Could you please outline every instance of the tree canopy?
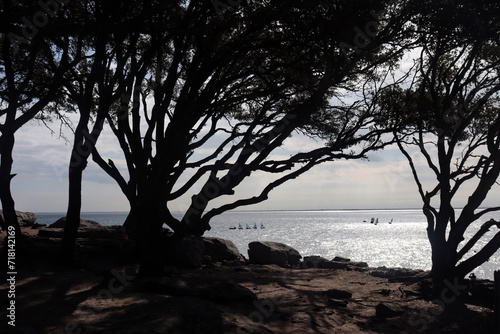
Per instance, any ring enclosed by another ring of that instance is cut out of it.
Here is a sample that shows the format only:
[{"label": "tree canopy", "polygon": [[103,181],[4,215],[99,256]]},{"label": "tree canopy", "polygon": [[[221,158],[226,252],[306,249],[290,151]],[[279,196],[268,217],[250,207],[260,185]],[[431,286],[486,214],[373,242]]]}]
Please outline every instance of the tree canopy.
[{"label": "tree canopy", "polygon": [[[11,179],[16,175],[12,173],[12,153],[15,143],[15,132],[29,121],[36,117],[41,120],[46,120],[46,115],[42,112],[48,109],[57,110],[60,105],[64,103],[61,90],[64,75],[68,69],[79,61],[79,55],[71,48],[69,39],[65,36],[49,34],[50,29],[42,31],[42,27],[49,26],[47,14],[36,7],[28,6],[23,2],[15,1],[4,4],[0,13],[0,41],[1,45],[0,54],[0,152],[1,156],[0,169],[0,197],[7,225],[14,226],[20,232],[15,213],[14,202],[10,188]],[[54,19],[53,25],[58,21]]]},{"label": "tree canopy", "polygon": [[[70,255],[80,221],[82,175],[90,157],[116,181],[131,206],[125,227],[138,242],[144,267],[155,268],[153,253],[159,252],[165,223],[181,238],[185,233],[201,235],[210,228],[210,219],[226,211],[265,201],[273,189],[330,160],[364,158],[369,151],[380,149],[392,142],[385,134],[393,132],[396,143],[410,163],[428,222],[428,233],[433,249],[433,274],[465,273],[488,258],[500,246],[500,235],[493,237],[482,251],[466,260],[466,254],[486,232],[488,225],[463,245],[464,232],[481,216],[498,208],[478,209],[500,174],[499,139],[499,5],[492,1],[363,1],[359,0],[236,2],[226,5],[219,1],[123,1],[116,5],[100,0],[42,3],[32,7],[19,0],[5,4],[1,11],[0,133],[0,195],[9,224],[15,225],[14,202],[10,193],[14,132],[29,120],[77,111],[80,118],[75,130],[72,156],[69,166],[69,200],[64,248]],[[99,152],[98,138],[103,129],[112,131],[124,156],[125,170]],[[284,158],[279,149],[294,135],[307,135],[320,143],[316,149],[299,148]],[[438,181],[428,189],[421,179],[409,147],[415,146]],[[250,196],[236,197],[241,186],[260,174],[271,175],[273,180]],[[475,182],[475,189],[458,217],[452,202],[464,185]],[[402,73],[397,63],[408,50],[417,50],[421,53],[410,73]],[[182,219],[173,218],[170,204],[183,196],[192,196]],[[401,79],[389,81],[395,70]]]},{"label": "tree canopy", "polygon": [[[495,223],[488,222],[478,229],[475,223],[487,213],[500,210],[500,207],[480,208],[483,202],[498,178],[500,171],[500,94],[500,65],[498,36],[500,32],[499,7],[496,2],[485,1],[479,6],[469,3],[460,4],[443,1],[436,7],[435,3],[425,4],[431,12],[421,18],[418,44],[420,52],[415,68],[414,80],[409,84],[387,90],[380,101],[383,108],[400,121],[401,129],[395,132],[399,147],[408,160],[423,203],[423,209],[428,221],[427,231],[432,248],[433,275],[438,278],[456,275],[462,277],[490,258],[500,246],[500,234],[485,239],[482,249],[472,256],[469,252]],[[423,170],[415,163],[416,155],[408,150],[413,146],[419,151],[426,166],[435,176],[435,184],[422,181]],[[465,187],[473,187],[463,210],[458,210],[456,198],[463,198]],[[476,229],[476,234],[468,240],[464,240],[464,234],[469,229]]]},{"label": "tree canopy", "polygon": [[[168,12],[159,4],[150,11],[147,19],[163,29],[144,30],[135,42],[143,45],[132,58],[130,65],[135,74],[120,102],[106,115],[108,124],[118,140],[127,164],[128,178],[122,174],[113,161],[105,161],[96,148],[93,153],[94,160],[116,180],[129,201],[131,210],[126,226],[144,247],[158,244],[164,222],[178,234],[188,233],[201,235],[210,228],[208,222],[214,216],[228,210],[266,200],[270,191],[281,184],[298,176],[317,164],[335,159],[364,157],[366,152],[384,145],[379,139],[386,129],[377,126],[375,120],[381,117],[370,102],[368,87],[379,85],[380,70],[392,66],[405,48],[405,10],[403,6],[376,2],[363,5],[351,1],[266,3],[254,2],[243,3],[224,15],[222,21],[205,2],[189,1],[170,5]],[[273,153],[296,131],[321,138],[327,143],[324,147],[311,151],[300,151],[286,159],[273,158]],[[277,178],[251,198],[236,198],[232,196],[238,186],[256,172],[273,173]],[[168,203],[187,193],[193,193],[192,202],[181,221],[174,218],[169,211]],[[367,93],[355,102],[343,100],[343,96],[358,90],[363,81]],[[219,140],[209,153],[200,156],[197,152],[215,139]],[[227,197],[227,203],[213,209],[209,207],[210,201]],[[142,64],[137,60],[147,54],[152,54],[149,64]]]}]

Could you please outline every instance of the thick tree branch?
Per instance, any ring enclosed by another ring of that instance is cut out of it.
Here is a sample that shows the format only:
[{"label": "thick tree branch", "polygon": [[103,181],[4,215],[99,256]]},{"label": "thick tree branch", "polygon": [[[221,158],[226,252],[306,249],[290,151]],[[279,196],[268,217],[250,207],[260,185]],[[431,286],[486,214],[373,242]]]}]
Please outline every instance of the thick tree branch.
[{"label": "thick tree branch", "polygon": [[464,255],[468,253],[476,244],[481,238],[484,234],[486,234],[493,225],[500,227],[500,223],[495,221],[492,219],[483,224],[473,237],[469,239],[469,240],[462,248],[457,254],[457,261],[458,261],[464,257]]},{"label": "thick tree branch", "polygon": [[489,258],[495,254],[500,247],[500,232],[499,232],[484,246],[483,246],[481,250],[471,257],[457,265],[455,271],[459,277],[464,277],[465,275],[489,260]]}]

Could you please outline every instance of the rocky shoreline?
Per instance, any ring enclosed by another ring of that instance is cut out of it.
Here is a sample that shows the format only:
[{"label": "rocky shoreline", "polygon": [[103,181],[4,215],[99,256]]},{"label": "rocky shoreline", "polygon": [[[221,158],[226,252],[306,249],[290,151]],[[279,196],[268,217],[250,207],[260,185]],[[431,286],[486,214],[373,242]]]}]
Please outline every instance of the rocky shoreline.
[{"label": "rocky shoreline", "polygon": [[[290,246],[272,242],[257,242],[249,244],[249,259],[242,256],[231,241],[215,238],[188,237],[166,250],[164,277],[139,281],[136,276],[138,267],[133,257],[134,243],[117,227],[107,227],[83,223],[79,231],[77,262],[71,267],[58,265],[57,259],[62,228],[59,223],[51,227],[23,228],[24,242],[17,252],[18,276],[16,301],[18,306],[18,333],[93,333],[97,332],[120,333],[340,333],[493,333],[492,282],[483,280],[472,281],[456,295],[435,292],[425,271],[400,268],[371,268],[365,263],[338,257],[330,260],[317,256],[303,257]],[[6,284],[0,286],[0,294],[7,293]],[[6,237],[3,231],[0,238]]]},{"label": "rocky shoreline", "polygon": [[[32,212],[24,212],[16,211],[17,220],[20,227],[29,227],[33,226],[36,222],[37,218],[36,214]],[[5,219],[3,214],[3,210],[0,209],[0,225],[1,227],[5,226]]]}]

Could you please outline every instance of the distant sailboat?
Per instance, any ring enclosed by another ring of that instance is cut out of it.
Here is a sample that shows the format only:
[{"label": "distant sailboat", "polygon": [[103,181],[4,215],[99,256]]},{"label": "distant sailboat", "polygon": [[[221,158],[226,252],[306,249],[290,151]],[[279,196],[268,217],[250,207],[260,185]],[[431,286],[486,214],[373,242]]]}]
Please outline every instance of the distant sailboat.
[{"label": "distant sailboat", "polygon": [[371,224],[373,224],[375,219],[373,216],[370,221]]},{"label": "distant sailboat", "polygon": [[257,229],[257,224],[255,223],[254,225],[254,229]]},{"label": "distant sailboat", "polygon": [[377,225],[379,220],[377,217],[376,220],[374,224]]},{"label": "distant sailboat", "polygon": [[251,228],[248,224],[247,222],[246,227],[246,229],[251,229]]},{"label": "distant sailboat", "polygon": [[391,224],[392,224],[393,220],[393,218],[390,219],[392,220],[388,223]]},{"label": "distant sailboat", "polygon": [[243,227],[241,225],[240,223],[238,229],[243,229]]},{"label": "distant sailboat", "polygon": [[263,224],[264,223],[261,223],[261,227],[259,228],[264,229],[265,228]]}]

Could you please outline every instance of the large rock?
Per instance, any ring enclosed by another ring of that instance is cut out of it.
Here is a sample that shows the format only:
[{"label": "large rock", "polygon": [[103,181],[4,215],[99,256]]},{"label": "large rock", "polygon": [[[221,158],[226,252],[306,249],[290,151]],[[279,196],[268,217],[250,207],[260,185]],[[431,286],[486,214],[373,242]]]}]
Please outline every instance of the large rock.
[{"label": "large rock", "polygon": [[181,240],[177,240],[172,236],[166,238],[166,251],[167,255],[166,262],[172,264],[184,267],[200,267],[208,258],[210,262],[238,261],[244,264],[245,260],[243,256],[231,241],[219,238],[203,237],[187,235]]},{"label": "large rock", "polygon": [[182,267],[195,268],[200,268],[203,262],[205,248],[204,244],[200,237],[187,235],[181,240],[175,239],[175,236],[167,238],[165,242],[166,246],[165,253],[165,261],[167,264],[171,264]]},{"label": "large rock", "polygon": [[397,268],[393,268],[379,267],[370,271],[369,273],[371,276],[388,279],[390,281],[395,282],[399,281],[402,282],[410,280],[414,280],[416,278],[421,278],[427,276],[429,273],[419,269]]},{"label": "large rock", "polygon": [[323,257],[315,255],[311,256],[305,256],[302,263],[301,267],[304,269],[317,268],[324,268],[324,265],[329,262],[329,260]]},{"label": "large rock", "polygon": [[349,258],[336,257],[332,260],[328,260],[320,256],[306,256],[303,260],[301,267],[305,269],[312,268],[328,269],[347,270],[362,270],[362,268],[367,268],[368,264],[364,262],[351,262]]},{"label": "large rock", "polygon": [[212,261],[216,262],[231,261],[236,261],[245,262],[245,258],[243,256],[239,251],[232,241],[220,238],[210,237],[202,237],[203,242],[205,247],[204,255],[207,255],[211,257]]},{"label": "large rock", "polygon": [[298,251],[287,245],[281,243],[265,241],[254,241],[249,244],[248,254],[250,262],[256,264],[275,264],[282,267],[286,267],[289,265],[298,265],[302,257]]},{"label": "large rock", "polygon": [[327,262],[323,262],[319,264],[319,268],[326,269],[350,269],[350,264],[349,262],[341,261],[329,261]]},{"label": "large rock", "polygon": [[[119,225],[107,226],[101,225],[100,223],[90,220],[84,220],[80,219],[80,223],[77,234],[77,238],[111,238],[117,236],[122,237],[126,232],[124,227]],[[63,234],[64,229],[66,222],[66,217],[62,217],[55,222],[51,224],[46,228],[39,229],[38,235],[39,237],[54,238],[61,238]]]},{"label": "large rock", "polygon": [[[17,220],[20,227],[30,227],[34,225],[37,219],[37,217],[35,213],[29,212],[24,212],[16,211]],[[5,223],[5,221],[2,210],[0,210],[0,224],[2,227]]]},{"label": "large rock", "polygon": [[368,268],[368,264],[365,262],[356,262],[339,261],[331,260],[333,261],[323,262],[325,263],[320,263],[319,268],[332,269],[337,269],[356,270],[361,271],[363,267],[364,268]]},{"label": "large rock", "polygon": [[[88,228],[87,229],[95,228],[97,229],[102,227],[103,225],[95,221],[90,220],[86,220],[80,219],[80,223],[79,228],[80,229]],[[49,225],[48,228],[64,228],[66,223],[66,217],[62,217],[55,222]]]}]

